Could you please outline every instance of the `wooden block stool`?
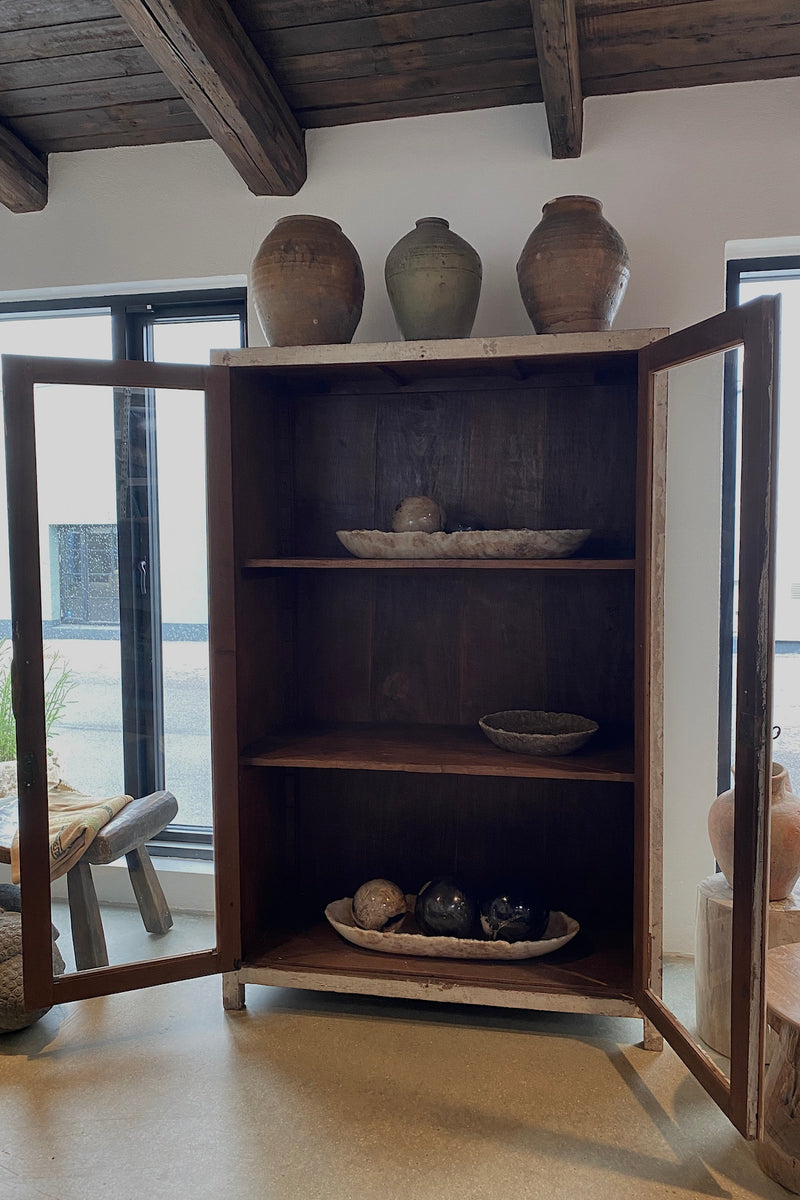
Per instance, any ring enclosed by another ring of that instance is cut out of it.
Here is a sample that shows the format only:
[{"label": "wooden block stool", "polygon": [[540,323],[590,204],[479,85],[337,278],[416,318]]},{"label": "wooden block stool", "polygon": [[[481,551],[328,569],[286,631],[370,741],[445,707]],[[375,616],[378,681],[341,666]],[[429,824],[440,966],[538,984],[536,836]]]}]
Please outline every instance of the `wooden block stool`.
[{"label": "wooden block stool", "polygon": [[[697,1030],[704,1043],[720,1053],[730,1058],[730,1029],[732,914],[733,893],[724,876],[719,872],[698,884],[695,948],[695,989]],[[768,919],[768,948],[800,941],[800,889],[786,899],[769,903]]]},{"label": "wooden block stool", "polygon": [[[76,969],[83,970],[108,965],[108,955],[99,906],[90,866],[107,864],[125,856],[132,885],[145,928],[149,933],[164,934],[172,927],[173,921],[167,902],[145,844],[162,831],[175,817],[179,807],[175,798],[169,791],[158,791],[131,801],[100,830],[87,850],[67,874],[67,886]],[[16,828],[16,810],[13,806],[4,810],[0,828],[0,861],[11,862],[11,841]]]},{"label": "wooden block stool", "polygon": [[756,1148],[758,1162],[764,1172],[792,1192],[800,1194],[800,943],[775,947],[767,952],[767,1021],[779,1038],[767,1073],[765,1083],[763,1136]]}]

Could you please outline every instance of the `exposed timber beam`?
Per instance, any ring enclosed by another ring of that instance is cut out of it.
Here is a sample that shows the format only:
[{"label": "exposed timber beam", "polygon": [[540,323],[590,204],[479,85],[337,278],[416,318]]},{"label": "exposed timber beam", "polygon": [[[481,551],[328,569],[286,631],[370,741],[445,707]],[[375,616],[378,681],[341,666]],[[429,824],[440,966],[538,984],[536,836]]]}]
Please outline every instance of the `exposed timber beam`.
[{"label": "exposed timber beam", "polygon": [[251,191],[258,195],[294,195],[306,179],[305,137],[265,62],[254,47],[225,0],[114,0],[118,9],[162,71],[176,87],[237,170]]},{"label": "exposed timber beam", "polygon": [[550,135],[552,155],[554,159],[575,158],[580,156],[583,130],[583,97],[579,61],[575,0],[531,0],[537,57]]},{"label": "exposed timber beam", "polygon": [[14,213],[25,213],[39,211],[45,207],[48,197],[48,171],[46,158],[38,156],[4,125],[0,124],[0,202]]}]

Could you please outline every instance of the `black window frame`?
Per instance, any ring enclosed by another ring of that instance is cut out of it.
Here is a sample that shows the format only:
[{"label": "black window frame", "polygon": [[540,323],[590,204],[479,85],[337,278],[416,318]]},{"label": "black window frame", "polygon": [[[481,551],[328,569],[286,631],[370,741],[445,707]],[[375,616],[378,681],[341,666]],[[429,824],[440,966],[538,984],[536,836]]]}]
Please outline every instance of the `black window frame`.
[{"label": "black window frame", "polygon": [[[155,752],[163,742],[160,582],[158,576],[158,541],[155,443],[151,442],[153,422],[143,419],[141,426],[149,466],[146,496],[148,522],[142,524],[144,543],[135,545],[123,533],[123,525],[119,522],[120,618],[125,789],[128,794],[143,795],[164,787],[163,756]],[[48,316],[59,313],[81,315],[109,313],[111,321],[111,360],[153,361],[153,326],[161,322],[234,317],[240,321],[242,347],[247,345],[247,291],[245,286],[224,288],[82,296],[0,303],[0,321],[3,317]],[[212,860],[212,831],[207,827],[172,824],[149,845],[154,855]],[[128,420],[121,408],[126,402],[121,393],[115,400],[115,422]],[[147,564],[147,589],[140,587],[141,564]],[[145,411],[155,405],[154,396],[145,393],[142,403]]]}]

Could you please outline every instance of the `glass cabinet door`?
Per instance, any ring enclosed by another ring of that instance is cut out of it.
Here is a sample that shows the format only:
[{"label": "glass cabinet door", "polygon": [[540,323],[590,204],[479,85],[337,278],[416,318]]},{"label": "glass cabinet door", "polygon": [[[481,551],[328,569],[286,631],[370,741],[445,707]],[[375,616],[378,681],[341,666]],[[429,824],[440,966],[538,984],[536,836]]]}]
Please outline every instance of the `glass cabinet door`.
[{"label": "glass cabinet door", "polygon": [[[638,690],[645,703],[665,694],[664,754],[658,720],[653,722],[649,745],[638,746],[639,776],[645,781],[639,798],[637,845],[637,1002],[742,1134],[757,1136],[765,1025],[765,973],[772,707],[773,600],[777,434],[777,307],[771,298],[731,310],[653,344],[640,353],[640,387],[666,457],[666,480],[650,462],[653,511],[637,531],[642,566],[638,579],[640,611],[650,614],[650,646],[639,651]],[[719,605],[720,455],[708,454],[708,447],[720,444],[725,354],[736,350],[743,355],[740,452],[738,476],[735,725],[735,754],[724,751],[734,782],[733,890],[715,864],[706,819],[717,790],[717,694],[705,684],[714,678],[722,623],[709,615],[726,608]],[[666,569],[652,571],[647,548],[660,533],[666,505]],[[687,897],[698,901],[696,954],[692,955]],[[672,437],[681,445],[682,477],[670,476]],[[698,446],[693,479],[686,465],[691,445]],[[681,957],[663,956],[661,939],[668,950],[679,944]],[[671,739],[679,727],[681,753],[675,753]],[[660,803],[662,759],[666,802]]]},{"label": "glass cabinet door", "polygon": [[[210,568],[208,524],[224,522],[225,488],[214,483],[209,426],[224,425],[227,372],[222,368],[5,356],[3,361],[13,654],[12,681],[17,741],[18,797],[1,801],[9,830],[17,816],[19,833],[11,844],[11,876],[21,884],[25,997],[29,1008],[233,968],[237,950],[236,904],[220,895],[221,865],[236,897],[236,815],[230,811],[221,822],[209,770],[186,770],[186,764],[208,763],[212,727],[208,683],[215,670],[215,613],[229,611],[230,574]],[[148,851],[147,844],[174,825],[196,825],[196,812],[213,812],[213,863]]]}]

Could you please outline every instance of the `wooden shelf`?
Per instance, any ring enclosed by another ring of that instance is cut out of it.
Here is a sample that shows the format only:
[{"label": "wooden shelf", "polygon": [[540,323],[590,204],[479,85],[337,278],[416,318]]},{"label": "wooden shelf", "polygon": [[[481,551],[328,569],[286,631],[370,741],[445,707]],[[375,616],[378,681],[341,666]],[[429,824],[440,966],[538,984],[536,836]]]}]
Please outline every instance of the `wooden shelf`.
[{"label": "wooden shelf", "polygon": [[570,1011],[634,1015],[632,952],[633,938],[630,931],[581,931],[573,941],[552,955],[518,962],[420,958],[382,954],[358,948],[343,940],[325,921],[301,932],[272,934],[255,953],[244,957],[240,982],[268,982],[279,985],[396,996]]},{"label": "wooden shelf", "polygon": [[538,757],[509,753],[492,745],[477,728],[458,726],[352,724],[330,726],[269,736],[247,747],[240,757],[241,764],[256,766],[354,770],[399,771],[417,773],[591,780],[614,782],[634,782],[632,740],[619,738],[597,738],[586,749],[565,757]]},{"label": "wooden shelf", "polygon": [[374,559],[307,557],[279,558],[247,558],[242,565],[244,572],[257,572],[287,570],[404,570],[414,569],[457,570],[600,571],[632,571],[636,567],[634,559],[457,559]]}]

